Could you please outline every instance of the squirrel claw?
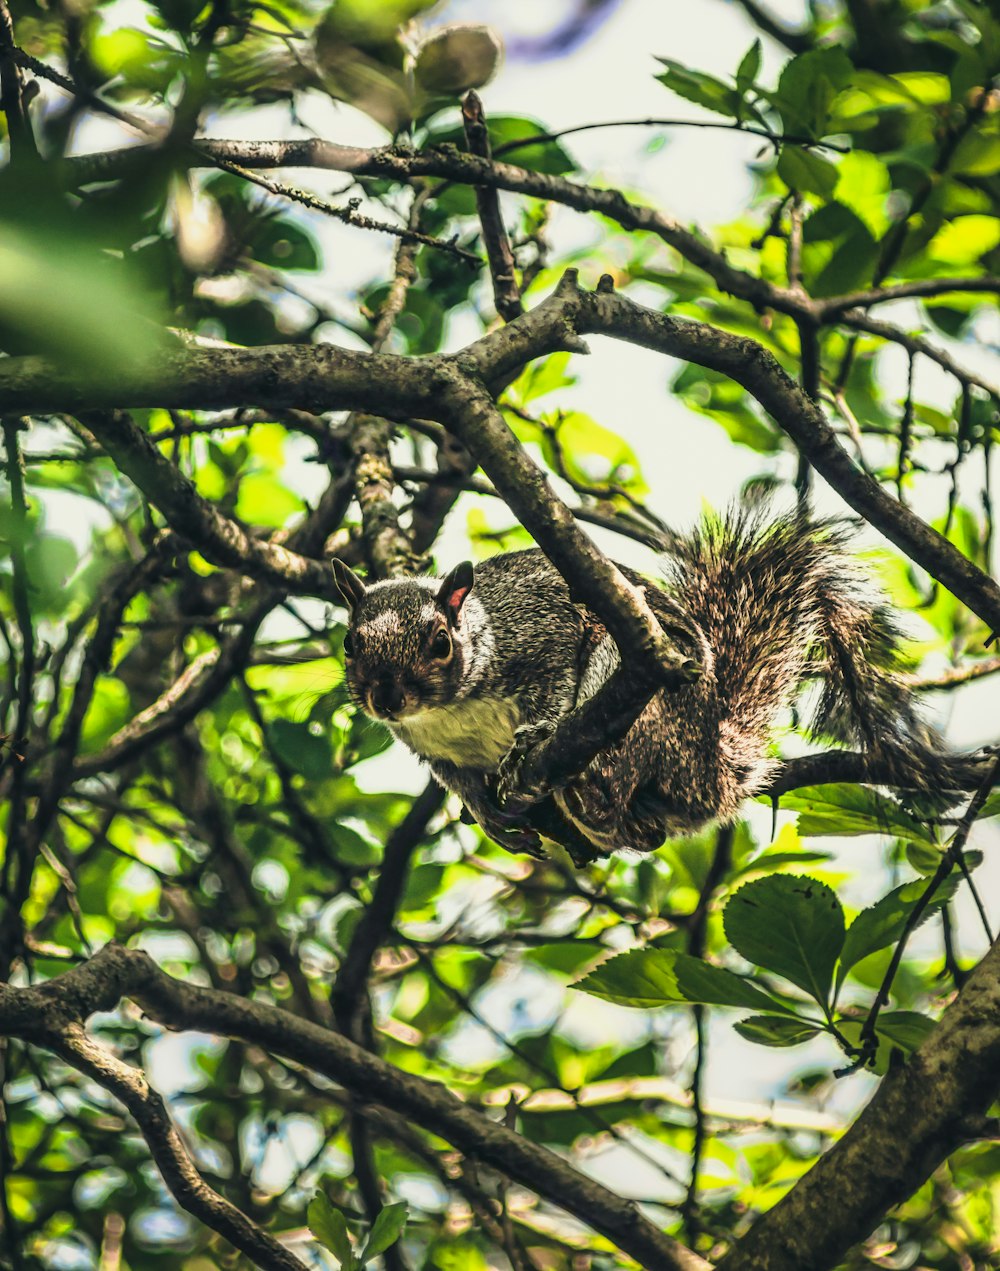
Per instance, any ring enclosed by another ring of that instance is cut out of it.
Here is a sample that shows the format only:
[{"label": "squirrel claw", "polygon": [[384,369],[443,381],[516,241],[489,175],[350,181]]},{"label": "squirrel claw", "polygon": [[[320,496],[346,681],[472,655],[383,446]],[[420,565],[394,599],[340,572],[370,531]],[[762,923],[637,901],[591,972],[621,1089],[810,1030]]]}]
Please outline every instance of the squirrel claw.
[{"label": "squirrel claw", "polygon": [[496,796],[501,807],[510,812],[523,812],[545,794],[544,789],[526,786],[522,780],[524,761],[531,750],[554,731],[553,727],[545,721],[534,724],[521,726],[516,732],[513,744],[498,766],[495,780]]},{"label": "squirrel claw", "polygon": [[496,814],[478,816],[475,820],[483,832],[493,841],[512,854],[524,854],[543,861],[547,856],[542,848],[540,835],[529,826],[517,824],[517,818],[498,811]]}]

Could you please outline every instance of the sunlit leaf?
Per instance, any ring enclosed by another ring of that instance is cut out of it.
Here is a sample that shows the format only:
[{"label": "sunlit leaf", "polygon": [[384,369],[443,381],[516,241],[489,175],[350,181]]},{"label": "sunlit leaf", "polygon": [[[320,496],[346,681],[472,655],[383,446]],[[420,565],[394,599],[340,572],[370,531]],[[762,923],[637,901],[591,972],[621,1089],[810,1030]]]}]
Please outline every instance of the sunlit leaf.
[{"label": "sunlit leaf", "polygon": [[788,875],[774,875],[746,883],[730,898],[724,911],[724,925],[726,936],[737,951],[750,962],[785,977],[824,1006],[828,1001],[835,964],[843,946],[845,934],[844,913],[836,894],[825,884],[811,878]]},{"label": "sunlit leaf", "polygon": [[664,949],[646,949],[624,953],[605,962],[576,983],[575,988],[621,1005],[640,1007],[652,1007],[686,1002],[722,1006],[745,1007],[762,1011],[784,1012],[788,1009],[751,982],[727,970],[682,953]]}]

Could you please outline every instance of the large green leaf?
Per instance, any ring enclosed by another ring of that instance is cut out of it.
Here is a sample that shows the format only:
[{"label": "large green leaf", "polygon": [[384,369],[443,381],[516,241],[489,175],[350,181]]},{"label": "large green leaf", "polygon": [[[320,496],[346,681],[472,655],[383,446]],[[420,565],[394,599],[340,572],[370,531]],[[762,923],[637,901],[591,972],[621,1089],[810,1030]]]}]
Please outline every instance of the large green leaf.
[{"label": "large green leaf", "polygon": [[844,913],[837,896],[826,884],[804,876],[774,875],[748,882],[731,897],[724,911],[724,930],[731,944],[748,961],[784,976],[825,1007],[828,1002],[834,968],[844,942]]},{"label": "large green leaf", "polygon": [[870,788],[844,783],[831,783],[819,786],[803,787],[781,798],[781,809],[799,812],[798,826],[801,836],[818,835],[850,836],[864,834],[894,834],[904,838],[928,841],[928,828],[908,813],[894,800]]},{"label": "large green leaf", "polygon": [[314,781],[321,781],[331,774],[332,768],[332,757],[329,737],[321,731],[314,732],[311,725],[278,718],[269,727],[269,741],[277,755],[297,772]]},{"label": "large green leaf", "polygon": [[664,949],[645,949],[626,952],[608,960],[577,982],[573,987],[621,1005],[647,1008],[681,1003],[750,1008],[758,1011],[783,1013],[789,1010],[751,982],[725,969],[676,951]]}]

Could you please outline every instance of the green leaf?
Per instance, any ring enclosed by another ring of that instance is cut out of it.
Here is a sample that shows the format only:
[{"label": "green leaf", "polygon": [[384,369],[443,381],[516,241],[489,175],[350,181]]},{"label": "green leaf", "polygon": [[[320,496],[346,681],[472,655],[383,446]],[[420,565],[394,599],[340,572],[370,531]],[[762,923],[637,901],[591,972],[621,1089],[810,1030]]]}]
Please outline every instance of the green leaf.
[{"label": "green leaf", "polygon": [[1000,244],[1000,219],[994,216],[978,215],[958,216],[941,228],[926,246],[927,254],[935,261],[956,268],[970,265]]},{"label": "green leaf", "polygon": [[565,940],[531,947],[525,950],[525,960],[541,967],[558,975],[561,979],[578,974],[586,965],[594,961],[594,951],[592,946],[580,940]]},{"label": "green leaf", "polygon": [[982,809],[977,819],[984,819],[1000,815],[1000,794],[994,793],[987,800]]},{"label": "green leaf", "polygon": [[[557,141],[545,140],[531,141],[536,137],[546,136],[549,130],[536,120],[528,117],[499,115],[488,120],[490,143],[495,157],[504,158],[520,166],[553,175],[561,175],[577,170],[577,165],[565,148]],[[434,127],[428,130],[426,141],[427,146],[453,145],[464,150],[466,145],[464,132],[461,127],[449,126],[445,128]],[[513,147],[514,142],[523,143]]]},{"label": "green leaf", "polygon": [[823,1031],[821,1027],[811,1022],[796,1018],[756,1015],[736,1022],[733,1027],[743,1037],[752,1042],[773,1047],[785,1047],[797,1045],[809,1040]]},{"label": "green leaf", "polygon": [[961,141],[949,166],[949,173],[976,176],[985,176],[992,175],[1000,171],[1000,136],[987,136],[974,132],[969,134]]},{"label": "green leaf", "polygon": [[247,669],[247,681],[254,692],[263,693],[283,718],[299,722],[306,721],[314,707],[328,694],[332,694],[334,689],[341,689],[338,705],[347,700],[343,688],[344,673],[342,664],[334,657],[325,657],[296,663],[256,666]]},{"label": "green leaf", "polygon": [[387,1249],[398,1240],[404,1228],[409,1210],[405,1202],[396,1202],[383,1207],[376,1218],[359,1260],[362,1265]]},{"label": "green leaf", "polygon": [[888,169],[884,163],[872,154],[858,150],[842,157],[837,169],[838,179],[836,190],[838,202],[848,208],[865,226],[874,239],[879,239],[889,227],[888,202],[892,184]]},{"label": "green leaf", "polygon": [[261,263],[277,269],[286,269],[304,271],[315,271],[319,265],[319,254],[315,243],[308,231],[283,218],[268,218],[255,227],[251,244],[254,258]]},{"label": "green leaf", "polygon": [[749,88],[753,87],[760,70],[762,54],[762,45],[760,39],[756,39],[742,59],[737,70],[735,78],[737,86],[741,93],[745,93]]},{"label": "green leaf", "polygon": [[108,676],[99,676],[96,682],[93,694],[83,722],[80,739],[80,748],[83,753],[97,752],[128,720],[131,713],[130,693],[122,680]]},{"label": "green leaf", "polygon": [[784,976],[825,1007],[828,1001],[834,968],[844,942],[844,913],[837,896],[826,884],[805,876],[773,875],[746,883],[729,900],[723,915],[726,937],[737,951],[750,962]]},{"label": "green leaf", "polygon": [[[875,1032],[877,1047],[873,1070],[877,1075],[883,1075],[888,1071],[893,1050],[899,1049],[909,1054],[920,1046],[935,1027],[934,1021],[924,1015],[911,1011],[881,1012],[876,1023]],[[844,1038],[854,1045],[859,1044],[863,1021],[859,1019],[839,1020],[838,1026]]]},{"label": "green leaf", "polygon": [[345,1218],[342,1212],[334,1207],[322,1191],[317,1193],[307,1207],[307,1220],[310,1231],[320,1243],[337,1257],[344,1271],[353,1271],[358,1264],[355,1257]]},{"label": "green leaf", "polygon": [[345,746],[346,755],[349,766],[384,752],[392,745],[393,739],[392,734],[381,724],[358,711],[353,718]]},{"label": "green leaf", "polygon": [[756,412],[754,401],[744,388],[719,372],[688,363],[673,380],[672,387],[688,407],[720,423],[732,440],[761,453],[773,453],[783,448],[782,434]]},{"label": "green leaf", "polygon": [[[846,933],[837,976],[838,990],[849,970],[865,957],[896,942],[900,938],[910,914],[927,888],[927,882],[921,879],[906,883],[896,888],[872,906],[862,911],[851,924]],[[958,886],[959,876],[955,874],[941,885],[921,917],[921,923],[950,900]]]},{"label": "green leaf", "polygon": [[840,242],[824,264],[813,273],[810,283],[811,293],[817,297],[837,296],[866,285],[871,282],[878,257],[878,246],[868,229],[863,226]]},{"label": "green leaf", "polygon": [[740,96],[735,90],[714,77],[691,69],[673,60],[657,57],[658,61],[667,68],[665,72],[655,77],[660,82],[680,96],[713,112],[736,118],[740,105]]},{"label": "green leaf", "polygon": [[[22,199],[26,209],[37,205],[34,222],[0,219],[0,348],[11,354],[39,354],[48,356],[95,382],[120,378],[123,366],[134,376],[143,364],[152,366],[161,352],[163,336],[148,291],[143,290],[131,257],[120,259],[103,250],[98,232],[89,237],[53,207],[48,189],[25,180]],[[106,232],[118,232],[110,223]]]},{"label": "green leaf", "polygon": [[903,838],[927,841],[928,832],[925,826],[893,800],[871,789],[848,783],[831,783],[818,786],[803,787],[791,794],[782,796],[781,808],[799,813],[798,824],[800,836],[829,835],[848,836],[864,834],[895,834]]},{"label": "green leaf", "polygon": [[838,183],[838,170],[834,164],[812,152],[787,143],[782,149],[777,165],[777,173],[790,189],[814,194],[825,199],[831,197]]},{"label": "green leaf", "polygon": [[937,1023],[929,1017],[914,1011],[902,1010],[880,1014],[876,1024],[875,1033],[885,1038],[909,1053],[917,1049],[933,1031]]},{"label": "green leaf", "polygon": [[673,950],[663,949],[643,949],[626,952],[610,959],[575,983],[573,987],[620,1005],[648,1008],[681,1003],[696,1003],[782,1013],[789,1010],[751,982],[725,969]]},{"label": "green leaf", "polygon": [[70,540],[57,535],[33,533],[29,529],[27,542],[25,546],[25,564],[30,584],[32,607],[36,611],[61,612],[74,591],[70,580],[81,564],[78,550]]},{"label": "green leaf", "polygon": [[379,859],[379,853],[376,847],[365,839],[359,832],[348,825],[331,820],[325,827],[326,834],[333,846],[336,858],[341,864],[358,867],[369,867]]},{"label": "green leaf", "polygon": [[293,517],[302,512],[302,500],[280,480],[274,475],[262,472],[249,474],[241,479],[235,510],[238,517],[249,524],[271,528],[281,528]]},{"label": "green leaf", "polygon": [[271,723],[268,733],[270,743],[276,755],[297,772],[312,781],[322,781],[331,774],[333,765],[329,738],[322,733],[314,734],[310,729],[310,725],[285,719],[276,719]]},{"label": "green leaf", "polygon": [[837,45],[811,49],[795,57],[785,65],[779,78],[777,92],[771,95],[772,103],[780,110],[786,132],[804,132],[811,136],[819,137],[823,135],[828,122],[830,109],[835,98],[851,79],[853,67],[845,51]]}]

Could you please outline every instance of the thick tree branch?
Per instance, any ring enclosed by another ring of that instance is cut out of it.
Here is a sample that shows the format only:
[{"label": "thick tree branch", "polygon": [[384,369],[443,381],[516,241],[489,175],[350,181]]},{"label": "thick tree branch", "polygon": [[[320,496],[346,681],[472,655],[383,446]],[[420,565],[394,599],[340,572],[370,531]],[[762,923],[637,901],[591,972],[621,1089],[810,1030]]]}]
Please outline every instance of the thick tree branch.
[{"label": "thick tree branch", "polygon": [[580,307],[568,302],[565,317],[579,333],[602,332],[723,372],[749,391],[795,444],[799,450],[838,493],[857,512],[996,630],[1000,630],[1000,586],[935,530],[884,491],[877,481],[860,469],[840,443],[817,404],[796,386],[769,352],[752,340],[722,332],[703,324],[676,321],[601,289],[593,294],[578,293]]},{"label": "thick tree branch", "polygon": [[[558,499],[541,469],[533,462],[512,433],[487,391],[466,375],[441,372],[438,387],[438,409],[444,421],[481,463],[513,512],[568,581],[575,598],[591,607],[607,626],[620,649],[634,657],[634,669],[654,684],[677,686],[688,681],[696,669],[694,662],[677,652],[671,640],[666,637],[640,590],[633,586],[578,527],[569,509]],[[613,606],[607,602],[611,596],[618,602]]]},{"label": "thick tree branch", "polygon": [[[776,800],[783,794],[808,786],[836,783],[851,783],[899,787],[898,764],[866,753],[843,750],[832,750],[782,761],[758,794]],[[953,790],[975,790],[983,780],[989,761],[989,757],[974,754],[952,756],[947,763],[948,787]]]},{"label": "thick tree branch", "polygon": [[[627,229],[652,232],[676,249],[682,257],[710,275],[721,290],[762,308],[769,308],[823,325],[834,322],[845,309],[866,307],[908,297],[931,297],[960,292],[1000,292],[1000,277],[917,279],[823,299],[813,299],[798,289],[781,287],[729,265],[725,255],[667,214],[629,202],[619,191],[600,189],[481,156],[448,150],[407,153],[398,148],[364,149],[318,139],[249,142],[199,138],[196,143],[203,163],[225,161],[256,169],[303,167],[340,171],[407,182],[420,177],[438,177],[483,188],[501,189],[607,216]],[[74,157],[66,161],[77,170],[79,181],[114,179],[149,161],[151,147],[138,147]]]},{"label": "thick tree branch", "polygon": [[708,1263],[660,1231],[635,1206],[572,1168],[563,1159],[466,1106],[446,1088],[397,1069],[334,1032],[265,1003],[184,983],[162,972],[145,953],[108,944],[93,960],[39,987],[22,989],[0,984],[0,1032],[55,1049],[65,1045],[63,1038],[93,1012],[112,1009],[122,995],[132,998],[156,1021],[169,1027],[197,1030],[259,1045],[267,1051],[306,1066],[348,1089],[357,1098],[383,1104],[430,1128],[467,1154],[504,1172],[607,1237],[650,1271],[707,1271]]},{"label": "thick tree branch", "polygon": [[[281,410],[293,404],[316,413],[333,410],[348,410],[360,402],[371,412],[403,420],[413,415],[413,403],[432,399],[436,358],[410,359],[392,355],[357,352],[323,344],[264,346],[256,348],[171,348],[162,350],[154,362],[137,362],[122,366],[118,377],[91,378],[40,357],[11,358],[0,360],[0,409],[4,414],[27,415],[82,412],[157,405],[170,409],[226,409],[249,402]],[[134,445],[139,461],[145,458],[144,447]],[[107,424],[113,436],[117,425]]]},{"label": "thick tree branch", "polygon": [[[688,261],[707,272],[722,290],[757,305],[804,317],[814,315],[814,302],[802,294],[769,283],[729,264],[724,253],[712,248],[706,240],[666,214],[628,201],[619,191],[595,188],[559,177],[449,149],[409,153],[400,148],[364,149],[318,139],[248,142],[200,138],[195,144],[206,165],[222,160],[250,168],[304,167],[349,172],[356,176],[380,177],[405,182],[421,177],[437,177],[474,186],[502,189],[547,201],[555,201],[580,211],[604,214],[627,229],[651,232],[673,247]],[[117,151],[102,152],[66,160],[78,182],[115,179],[150,161],[150,147],[133,147]]]}]

